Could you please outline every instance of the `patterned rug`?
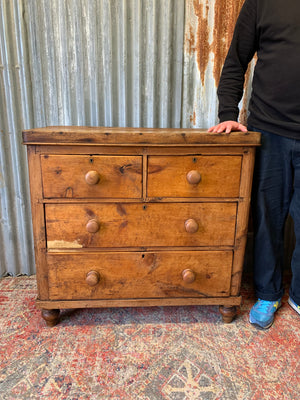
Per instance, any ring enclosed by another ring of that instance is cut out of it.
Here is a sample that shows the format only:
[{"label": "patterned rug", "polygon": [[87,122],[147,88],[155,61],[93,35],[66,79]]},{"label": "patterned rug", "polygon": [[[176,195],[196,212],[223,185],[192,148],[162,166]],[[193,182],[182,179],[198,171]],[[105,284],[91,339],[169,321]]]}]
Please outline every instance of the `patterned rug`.
[{"label": "patterned rug", "polygon": [[248,322],[248,312],[254,301],[251,279],[244,277],[242,291],[244,301],[238,316],[232,324],[223,324],[217,306],[207,306],[72,310],[63,310],[60,324],[48,329],[35,307],[36,287],[35,277],[0,278],[0,399],[10,400],[39,399],[84,399],[183,400],[187,399],[228,400],[299,399],[300,383],[300,341],[299,337],[300,317],[287,305],[287,295],[283,300],[283,307],[278,311],[273,327],[267,331],[256,330]]}]

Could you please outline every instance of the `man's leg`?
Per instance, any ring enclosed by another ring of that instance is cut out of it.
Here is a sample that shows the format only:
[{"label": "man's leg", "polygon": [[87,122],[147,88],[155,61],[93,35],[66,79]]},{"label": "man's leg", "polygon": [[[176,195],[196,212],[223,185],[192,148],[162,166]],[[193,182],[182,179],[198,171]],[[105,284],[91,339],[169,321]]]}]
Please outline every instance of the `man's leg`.
[{"label": "man's leg", "polygon": [[257,152],[252,193],[252,208],[254,232],[254,279],[256,294],[260,300],[253,308],[250,313],[250,322],[265,329],[271,326],[274,318],[274,313],[280,305],[280,300],[284,292],[282,282],[282,271],[284,247],[284,227],[289,208],[292,193],[293,175],[293,168],[291,164],[292,149],[294,141],[271,133],[262,132],[262,145]]},{"label": "man's leg", "polygon": [[291,264],[292,274],[292,279],[290,289],[290,297],[289,302],[292,307],[300,314],[300,252],[300,141],[295,141],[295,144],[293,154],[293,164],[295,173],[294,176],[294,191],[290,207],[290,213],[293,219],[294,223],[294,229],[296,238],[296,242]]}]

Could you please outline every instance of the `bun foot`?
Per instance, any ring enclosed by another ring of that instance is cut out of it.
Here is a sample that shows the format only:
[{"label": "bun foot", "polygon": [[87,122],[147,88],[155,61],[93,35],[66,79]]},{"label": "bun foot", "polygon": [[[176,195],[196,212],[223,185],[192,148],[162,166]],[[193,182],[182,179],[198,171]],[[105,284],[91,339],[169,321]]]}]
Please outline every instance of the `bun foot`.
[{"label": "bun foot", "polygon": [[56,325],[59,321],[60,310],[58,309],[54,309],[50,310],[46,309],[42,309],[41,315],[42,313],[42,318],[45,320],[48,327],[52,327]]},{"label": "bun foot", "polygon": [[220,306],[219,308],[220,314],[221,312],[222,318],[224,323],[231,323],[234,318],[237,314],[237,307],[235,306],[230,307]]}]

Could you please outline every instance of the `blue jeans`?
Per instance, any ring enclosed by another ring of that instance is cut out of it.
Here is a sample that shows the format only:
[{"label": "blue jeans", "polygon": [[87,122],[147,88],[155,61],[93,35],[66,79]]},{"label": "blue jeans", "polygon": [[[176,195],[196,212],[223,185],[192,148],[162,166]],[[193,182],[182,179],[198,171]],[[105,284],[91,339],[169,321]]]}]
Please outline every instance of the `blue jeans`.
[{"label": "blue jeans", "polygon": [[286,219],[289,212],[293,219],[296,239],[296,244],[291,263],[292,275],[290,290],[290,297],[300,306],[300,140],[291,139],[250,127],[249,130],[260,131],[262,135],[262,146],[257,149],[254,172],[252,194],[252,210],[254,234],[254,282],[257,297],[265,300],[274,301],[282,297],[284,291],[282,281],[284,246],[284,228]]}]

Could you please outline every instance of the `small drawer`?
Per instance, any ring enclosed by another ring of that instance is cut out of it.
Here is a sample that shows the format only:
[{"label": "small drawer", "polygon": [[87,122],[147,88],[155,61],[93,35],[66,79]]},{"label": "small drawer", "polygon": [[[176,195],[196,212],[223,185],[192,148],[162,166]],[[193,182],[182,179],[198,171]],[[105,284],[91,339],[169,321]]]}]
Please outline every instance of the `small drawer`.
[{"label": "small drawer", "polygon": [[148,170],[147,193],[148,197],[200,197],[239,197],[239,191],[241,166],[242,156],[210,156],[192,155],[190,156],[148,156]]},{"label": "small drawer", "polygon": [[121,252],[117,253],[109,252],[82,254],[64,254],[60,255],[48,254],[47,258],[49,269],[49,300],[55,300],[108,299],[168,298],[189,297],[225,297],[230,295],[231,272],[232,262],[232,251],[217,252],[209,251],[195,251],[193,252],[140,252],[129,253]]},{"label": "small drawer", "polygon": [[43,189],[44,198],[140,198],[142,194],[142,157],[138,156],[100,156],[78,155],[42,155],[41,158]]},{"label": "small drawer", "polygon": [[237,203],[218,203],[137,203],[103,203],[99,204],[93,203],[87,205],[79,204],[45,204],[47,241],[48,249],[71,248],[93,248],[171,246],[230,246],[234,245]]}]

